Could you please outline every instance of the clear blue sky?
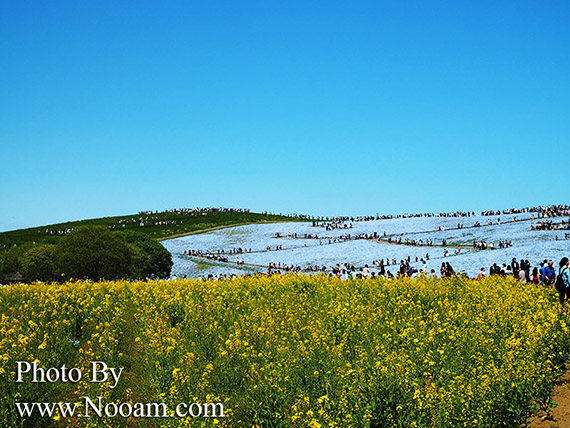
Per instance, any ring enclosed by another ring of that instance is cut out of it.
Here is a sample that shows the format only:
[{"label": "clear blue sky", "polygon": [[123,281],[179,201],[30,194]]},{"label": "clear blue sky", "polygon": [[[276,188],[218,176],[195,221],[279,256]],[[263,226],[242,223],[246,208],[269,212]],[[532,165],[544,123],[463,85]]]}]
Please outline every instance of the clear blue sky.
[{"label": "clear blue sky", "polygon": [[499,209],[569,201],[570,92],[570,2],[566,1],[428,1],[385,2],[307,1],[260,1],[162,2],[141,0],[137,2],[96,1],[4,2],[0,16],[0,230],[157,209],[204,206],[245,207],[255,210],[324,215]]}]

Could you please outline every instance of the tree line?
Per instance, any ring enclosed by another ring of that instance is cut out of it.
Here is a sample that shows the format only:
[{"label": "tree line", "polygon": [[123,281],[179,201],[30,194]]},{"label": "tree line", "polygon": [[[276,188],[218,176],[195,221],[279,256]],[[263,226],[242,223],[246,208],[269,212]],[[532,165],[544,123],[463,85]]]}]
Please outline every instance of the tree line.
[{"label": "tree line", "polygon": [[83,226],[63,237],[55,237],[40,245],[24,244],[12,247],[0,254],[0,274],[20,274],[25,281],[58,281],[73,278],[77,279],[104,280],[127,279],[166,278],[170,276],[172,264],[171,254],[155,239],[136,231],[113,232],[102,226]]}]

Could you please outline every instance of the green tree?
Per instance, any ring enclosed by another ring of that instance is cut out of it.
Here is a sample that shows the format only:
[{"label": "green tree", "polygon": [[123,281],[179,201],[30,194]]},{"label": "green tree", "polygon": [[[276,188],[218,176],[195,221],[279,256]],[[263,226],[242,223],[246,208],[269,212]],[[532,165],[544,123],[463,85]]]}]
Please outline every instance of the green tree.
[{"label": "green tree", "polygon": [[56,252],[57,266],[67,277],[82,278],[87,278],[95,281],[103,279],[109,280],[128,277],[130,272],[130,251],[122,233],[113,233],[101,226],[85,226],[77,229],[59,241]]},{"label": "green tree", "polygon": [[131,272],[133,277],[138,278],[146,278],[150,277],[167,278],[170,276],[171,270],[173,264],[170,252],[156,240],[143,233],[128,231],[125,234],[125,239],[131,249]]},{"label": "green tree", "polygon": [[11,274],[20,272],[22,266],[20,260],[21,256],[32,247],[32,243],[27,243],[13,246],[7,250],[0,253],[0,273]]},{"label": "green tree", "polygon": [[34,281],[38,280],[45,281],[52,281],[56,279],[56,271],[54,257],[57,249],[56,245],[47,244],[45,245],[39,245],[32,248],[27,251],[20,257],[21,273],[24,279],[28,281]]}]

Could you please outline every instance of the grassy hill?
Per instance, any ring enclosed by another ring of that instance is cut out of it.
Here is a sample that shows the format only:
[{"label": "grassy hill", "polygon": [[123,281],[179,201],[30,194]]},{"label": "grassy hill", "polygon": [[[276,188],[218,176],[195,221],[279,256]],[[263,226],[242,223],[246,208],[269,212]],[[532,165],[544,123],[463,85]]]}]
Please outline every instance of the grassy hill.
[{"label": "grassy hill", "polygon": [[208,229],[255,223],[290,221],[308,221],[297,217],[260,213],[230,211],[229,212],[205,210],[206,211],[177,211],[157,212],[90,219],[55,224],[4,232],[0,232],[0,249],[9,247],[15,244],[20,245],[26,243],[40,243],[53,240],[63,236],[71,230],[81,226],[90,225],[104,226],[112,230],[133,230],[144,233],[153,238],[160,239],[202,231]]}]

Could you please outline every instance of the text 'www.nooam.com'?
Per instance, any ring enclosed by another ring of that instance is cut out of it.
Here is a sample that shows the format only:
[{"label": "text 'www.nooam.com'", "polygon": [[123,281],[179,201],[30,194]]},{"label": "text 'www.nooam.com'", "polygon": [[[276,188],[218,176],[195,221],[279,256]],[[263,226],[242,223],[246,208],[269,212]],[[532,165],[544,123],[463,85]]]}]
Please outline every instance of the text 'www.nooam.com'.
[{"label": "text 'www.nooam.com'", "polygon": [[20,417],[30,417],[34,416],[47,417],[83,417],[87,418],[92,416],[103,417],[163,418],[176,417],[184,418],[189,417],[196,418],[201,417],[224,418],[224,409],[222,403],[180,403],[170,412],[166,403],[122,403],[118,404],[113,402],[104,404],[101,396],[97,397],[95,401],[84,395],[81,402],[69,403],[15,402]]}]

